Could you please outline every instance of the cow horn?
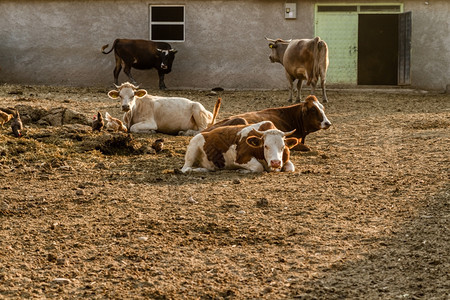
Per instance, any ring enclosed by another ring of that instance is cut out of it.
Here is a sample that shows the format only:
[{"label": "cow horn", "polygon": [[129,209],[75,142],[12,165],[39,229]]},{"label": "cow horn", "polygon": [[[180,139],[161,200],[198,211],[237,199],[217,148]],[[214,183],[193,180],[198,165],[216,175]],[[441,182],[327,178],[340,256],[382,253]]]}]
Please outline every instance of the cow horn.
[{"label": "cow horn", "polygon": [[172,48],[173,49],[168,50],[170,51],[168,52],[177,53],[177,50],[176,50]]},{"label": "cow horn", "polygon": [[252,129],[248,135],[249,136],[252,134],[256,136],[260,137],[264,135],[264,131],[260,131],[255,129]]},{"label": "cow horn", "polygon": [[119,86],[114,83],[114,87],[115,85],[116,89],[119,89],[121,87]]},{"label": "cow horn", "polygon": [[285,40],[280,39],[281,42],[286,43],[290,43],[292,40],[293,39]]},{"label": "cow horn", "polygon": [[266,40],[270,42],[274,42],[273,43],[277,41],[273,39],[269,39],[268,37],[265,37]]},{"label": "cow horn", "polygon": [[162,52],[164,50],[157,48],[155,49],[159,52]]},{"label": "cow horn", "polygon": [[293,130],[288,132],[284,132],[284,135],[285,137],[293,134],[296,130],[296,129]]}]

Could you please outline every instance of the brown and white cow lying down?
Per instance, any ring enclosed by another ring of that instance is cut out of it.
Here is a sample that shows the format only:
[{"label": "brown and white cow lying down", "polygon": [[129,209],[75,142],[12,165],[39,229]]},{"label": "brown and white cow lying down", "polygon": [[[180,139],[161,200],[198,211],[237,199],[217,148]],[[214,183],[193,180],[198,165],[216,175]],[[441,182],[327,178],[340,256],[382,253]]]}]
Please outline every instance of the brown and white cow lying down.
[{"label": "brown and white cow lying down", "polygon": [[186,152],[185,159],[185,163],[181,171],[184,173],[192,171],[204,172],[225,169],[242,169],[247,172],[282,171],[292,172],[296,169],[293,164],[289,159],[289,149],[298,144],[298,138],[284,138],[294,132],[285,133],[277,129],[271,121],[265,121],[250,125],[246,125],[226,126],[217,128],[208,132],[203,132],[197,135],[192,138]]},{"label": "brown and white cow lying down", "polygon": [[292,136],[301,139],[301,143],[294,150],[307,151],[311,150],[304,144],[306,136],[310,133],[323,129],[327,129],[331,126],[331,122],[327,118],[325,114],[323,105],[319,102],[315,96],[311,95],[306,98],[305,102],[289,106],[265,109],[260,111],[253,112],[249,112],[230,117],[219,122],[207,128],[203,132],[209,131],[222,126],[226,126],[242,124],[252,124],[266,120],[270,121],[280,130],[285,132],[295,130],[294,134]]},{"label": "brown and white cow lying down", "polygon": [[[123,121],[130,132],[145,132],[150,133],[159,132],[168,134],[193,135],[201,131],[211,124],[213,124],[213,114],[205,109],[201,103],[195,102],[185,98],[175,97],[164,97],[148,95],[146,90],[140,89],[127,81],[120,86],[116,86],[117,90],[109,91],[108,96],[112,99],[121,99],[122,103],[122,109],[124,112]],[[218,104],[216,102],[216,109]]]}]

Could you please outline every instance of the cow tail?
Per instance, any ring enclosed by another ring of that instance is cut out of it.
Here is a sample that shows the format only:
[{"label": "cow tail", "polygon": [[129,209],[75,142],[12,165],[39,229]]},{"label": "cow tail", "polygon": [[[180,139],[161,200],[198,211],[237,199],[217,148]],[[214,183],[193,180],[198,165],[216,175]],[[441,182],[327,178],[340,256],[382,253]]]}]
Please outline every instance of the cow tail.
[{"label": "cow tail", "polygon": [[103,54],[108,54],[115,48],[117,41],[117,39],[116,39],[113,44],[110,50],[106,52],[105,53],[105,49],[108,48],[109,44],[104,45],[101,50]]},{"label": "cow tail", "polygon": [[325,80],[324,76],[326,76],[326,72],[328,64],[327,59],[328,61],[328,48],[326,43],[324,42],[326,41],[321,40],[318,44],[319,59],[318,62],[318,75],[320,75],[323,82],[323,80]]},{"label": "cow tail", "polygon": [[219,97],[217,100],[213,110],[213,117],[209,125],[208,126],[208,127],[213,125],[214,124],[220,109],[222,99]]},{"label": "cow tail", "polygon": [[320,58],[320,51],[322,40],[320,40],[320,37],[317,37],[313,40],[315,41],[314,45],[314,49],[313,56],[314,56],[313,61],[314,59],[313,66],[313,78],[311,78],[311,81],[315,83],[317,83],[320,72],[319,70]]}]

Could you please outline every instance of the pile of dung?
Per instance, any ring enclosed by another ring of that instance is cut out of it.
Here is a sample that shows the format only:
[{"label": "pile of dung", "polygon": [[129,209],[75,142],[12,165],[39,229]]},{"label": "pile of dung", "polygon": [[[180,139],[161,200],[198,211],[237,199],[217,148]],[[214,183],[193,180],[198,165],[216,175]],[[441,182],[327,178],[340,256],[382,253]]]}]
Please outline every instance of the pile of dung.
[{"label": "pile of dung", "polygon": [[146,153],[148,151],[148,147],[140,142],[136,141],[131,135],[122,133],[116,133],[112,134],[106,134],[99,136],[93,140],[85,141],[85,144],[90,144],[94,149],[99,151],[105,155],[137,155]]}]

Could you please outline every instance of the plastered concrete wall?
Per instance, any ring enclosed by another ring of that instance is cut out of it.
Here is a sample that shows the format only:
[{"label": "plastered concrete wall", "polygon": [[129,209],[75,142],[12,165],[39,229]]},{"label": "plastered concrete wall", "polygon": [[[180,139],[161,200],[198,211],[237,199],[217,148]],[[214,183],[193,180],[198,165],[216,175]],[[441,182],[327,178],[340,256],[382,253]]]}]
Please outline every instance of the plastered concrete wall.
[{"label": "plastered concrete wall", "polygon": [[[178,50],[172,72],[166,76],[166,85],[170,88],[210,88],[218,86],[236,89],[285,89],[287,85],[282,65],[270,63],[268,58],[270,51],[264,38],[303,38],[312,37],[314,32],[314,1],[287,1],[297,3],[297,20],[284,19],[284,1],[231,1],[176,1],[172,0],[150,1],[4,1],[0,1],[0,82],[10,83],[86,86],[109,86],[113,83],[114,54],[103,55],[100,51],[102,45],[113,42],[117,38],[134,38],[149,39],[149,16],[148,8],[150,4],[185,5],[186,13],[186,42],[170,44]],[[429,0],[430,4],[425,6],[422,1],[414,0],[405,2],[405,10],[413,10],[413,39],[412,80],[414,86],[431,89],[444,89],[449,82],[449,18],[449,2],[445,0]],[[132,70],[135,79],[145,88],[156,88],[158,80],[156,70],[144,71]],[[124,81],[128,79],[122,72],[118,81]],[[320,1],[320,3],[338,3],[335,1]]]},{"label": "plastered concrete wall", "polygon": [[[114,54],[105,55],[100,52],[101,46],[108,43],[111,45],[116,38],[149,38],[149,25],[148,8],[152,1],[0,1],[0,11],[2,15],[0,19],[0,82],[14,83],[94,86],[111,85],[113,81]],[[178,49],[172,72],[166,76],[166,85],[170,88],[211,88],[217,86],[242,89],[260,89],[283,88],[287,86],[282,66],[278,64],[271,64],[268,58],[270,51],[264,36],[289,38],[293,36],[308,37],[313,35],[313,6],[299,3],[298,8],[298,18],[294,20],[284,20],[284,1],[169,1],[162,3],[186,5],[186,42],[171,43],[173,48]],[[132,70],[136,81],[147,87],[157,87],[157,74],[155,70],[145,71]],[[118,81],[124,81],[128,79],[122,72]]]},{"label": "plastered concrete wall", "polygon": [[450,85],[450,1],[446,0],[424,0],[422,1],[410,1],[405,3],[404,8],[405,11],[412,11],[412,43],[411,66],[411,74],[412,86],[428,89],[437,90],[445,90],[447,85]]}]

